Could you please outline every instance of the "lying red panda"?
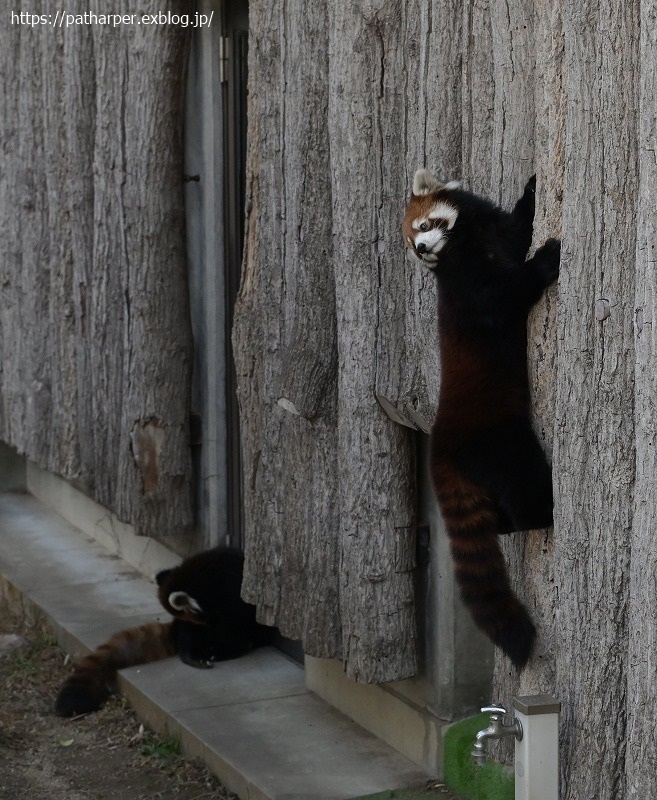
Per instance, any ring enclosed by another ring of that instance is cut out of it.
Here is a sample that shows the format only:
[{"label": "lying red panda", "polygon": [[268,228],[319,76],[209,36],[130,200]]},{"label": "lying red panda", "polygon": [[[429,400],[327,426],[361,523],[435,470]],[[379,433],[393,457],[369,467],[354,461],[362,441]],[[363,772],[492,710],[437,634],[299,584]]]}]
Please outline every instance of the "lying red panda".
[{"label": "lying red panda", "polygon": [[159,660],[177,654],[183,662],[196,667],[209,668],[213,662],[236,658],[259,646],[271,643],[276,630],[256,623],[255,607],[244,602],[240,596],[243,570],[243,556],[237,549],[215,548],[192,556],[173,569],[164,570],[157,575],[158,597],[164,608],[175,618],[166,624],[156,622],[121,631],[76,664],[73,672],[60,689],[55,705],[55,713],[66,717],[98,710],[110,694],[110,686],[115,680],[118,669]]}]

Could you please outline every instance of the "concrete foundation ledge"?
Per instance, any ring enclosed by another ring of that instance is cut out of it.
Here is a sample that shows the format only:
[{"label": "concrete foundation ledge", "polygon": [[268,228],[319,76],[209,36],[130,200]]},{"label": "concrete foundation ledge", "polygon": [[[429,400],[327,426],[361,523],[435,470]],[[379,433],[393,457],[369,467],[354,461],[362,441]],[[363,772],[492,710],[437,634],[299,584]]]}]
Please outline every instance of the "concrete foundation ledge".
[{"label": "concrete foundation ledge", "polygon": [[[184,754],[201,758],[228,788],[247,800],[344,800],[425,784],[429,776],[402,755],[345,717],[306,688],[303,669],[272,648],[265,648],[238,660],[217,664],[213,670],[195,670],[174,659],[124,670],[120,675],[120,686],[140,716],[154,730],[179,738]],[[120,558],[106,550],[28,494],[0,493],[0,600],[9,598],[47,619],[63,648],[75,655],[94,649],[115,631],[165,617],[156,599],[153,583]]]}]

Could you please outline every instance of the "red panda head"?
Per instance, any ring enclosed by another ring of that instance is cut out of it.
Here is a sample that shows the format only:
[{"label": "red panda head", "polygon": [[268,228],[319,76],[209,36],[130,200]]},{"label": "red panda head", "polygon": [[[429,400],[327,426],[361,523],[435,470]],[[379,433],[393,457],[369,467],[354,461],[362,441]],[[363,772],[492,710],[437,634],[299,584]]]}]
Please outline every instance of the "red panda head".
[{"label": "red panda head", "polygon": [[458,216],[458,209],[449,196],[449,191],[459,187],[459,182],[450,182],[443,185],[425,169],[419,169],[414,176],[411,198],[408,202],[402,224],[402,229],[405,243],[424,264],[430,268],[436,268],[438,261],[438,254],[447,242],[448,234],[453,228]]}]

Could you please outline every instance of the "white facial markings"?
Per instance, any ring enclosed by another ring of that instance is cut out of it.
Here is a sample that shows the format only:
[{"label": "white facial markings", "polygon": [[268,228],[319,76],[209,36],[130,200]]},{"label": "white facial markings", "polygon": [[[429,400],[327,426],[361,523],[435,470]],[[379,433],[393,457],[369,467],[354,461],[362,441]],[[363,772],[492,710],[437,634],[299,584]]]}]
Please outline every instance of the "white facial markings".
[{"label": "white facial markings", "polygon": [[445,245],[445,236],[444,231],[440,228],[436,228],[420,234],[415,238],[415,250],[422,249],[422,245],[425,247],[424,252],[420,253],[423,257],[437,254],[437,252]]},{"label": "white facial markings", "polygon": [[442,201],[438,201],[432,208],[429,213],[428,218],[433,221],[438,220],[445,220],[447,230],[452,230],[458,216],[458,210],[451,205]]}]

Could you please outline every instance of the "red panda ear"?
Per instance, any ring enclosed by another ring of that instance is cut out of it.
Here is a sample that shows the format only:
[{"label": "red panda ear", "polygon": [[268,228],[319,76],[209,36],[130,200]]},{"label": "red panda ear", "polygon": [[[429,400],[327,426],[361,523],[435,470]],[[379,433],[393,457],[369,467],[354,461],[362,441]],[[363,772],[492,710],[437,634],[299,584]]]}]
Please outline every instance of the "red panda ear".
[{"label": "red panda ear", "polygon": [[157,573],[155,577],[156,582],[158,586],[162,586],[164,582],[171,573],[173,571],[170,569],[166,569]]},{"label": "red panda ear", "polygon": [[195,599],[186,593],[181,591],[169,593],[168,601],[171,607],[177,611],[182,611],[194,614],[198,614],[202,613],[202,609]]},{"label": "red panda ear", "polygon": [[427,170],[423,168],[417,170],[414,176],[412,190],[413,195],[418,196],[423,196],[431,194],[438,191],[443,188],[443,184],[439,181]]}]

